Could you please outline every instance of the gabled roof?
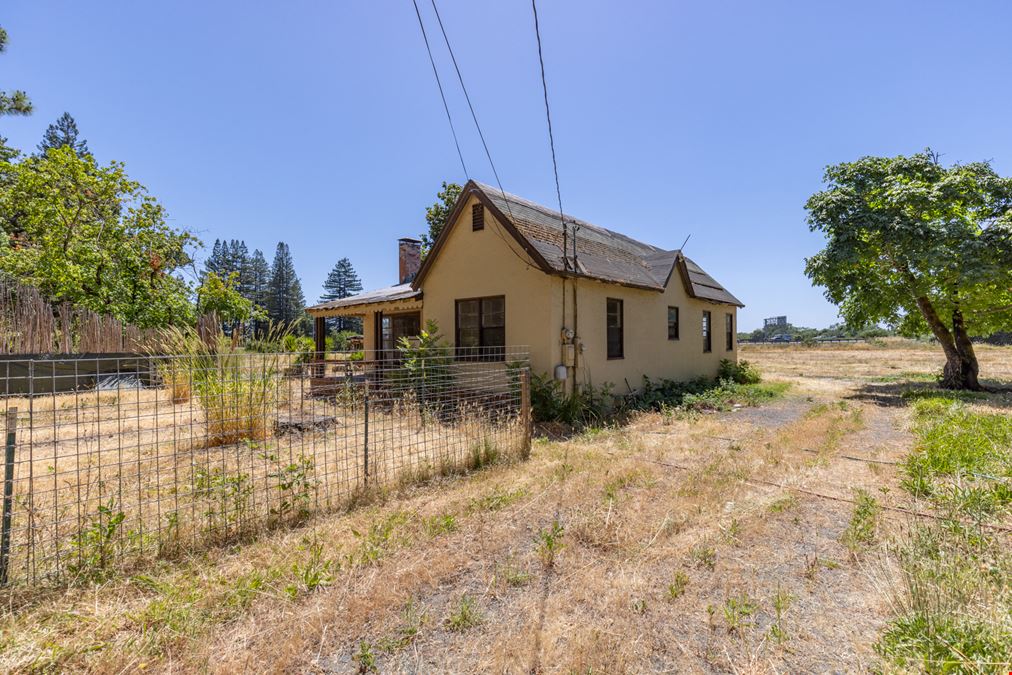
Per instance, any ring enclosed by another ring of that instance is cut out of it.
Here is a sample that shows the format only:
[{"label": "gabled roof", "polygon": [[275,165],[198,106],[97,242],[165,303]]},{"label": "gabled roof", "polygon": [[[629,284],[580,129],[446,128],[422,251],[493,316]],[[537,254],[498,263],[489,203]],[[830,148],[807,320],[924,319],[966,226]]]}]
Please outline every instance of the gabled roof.
[{"label": "gabled roof", "polygon": [[[471,180],[466,184],[447,222],[451,224],[457,220],[470,195],[474,195],[486,206],[545,273],[588,278],[651,290],[664,291],[676,268],[689,296],[713,302],[743,306],[740,301],[678,250],[667,250],[640,242],[627,236],[570,216],[563,215],[570,238],[576,230],[575,266],[571,238],[568,243],[569,251],[568,261],[563,256],[563,229],[559,212],[488,185]],[[418,289],[449,234],[450,227],[445,226],[412,284]]]},{"label": "gabled roof", "polygon": [[406,283],[379,289],[372,290],[344,298],[321,303],[307,308],[310,312],[352,307],[361,305],[417,298],[422,295],[422,291],[412,288],[411,283]]}]

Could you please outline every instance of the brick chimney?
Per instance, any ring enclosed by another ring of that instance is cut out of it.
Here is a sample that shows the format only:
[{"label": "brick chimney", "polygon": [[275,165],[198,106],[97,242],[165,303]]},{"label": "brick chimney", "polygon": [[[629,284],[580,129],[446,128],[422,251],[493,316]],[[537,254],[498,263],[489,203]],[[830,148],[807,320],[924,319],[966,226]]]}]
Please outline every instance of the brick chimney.
[{"label": "brick chimney", "polygon": [[421,264],[421,241],[409,238],[400,238],[398,242],[399,274],[399,283],[402,284],[412,282],[419,271]]}]

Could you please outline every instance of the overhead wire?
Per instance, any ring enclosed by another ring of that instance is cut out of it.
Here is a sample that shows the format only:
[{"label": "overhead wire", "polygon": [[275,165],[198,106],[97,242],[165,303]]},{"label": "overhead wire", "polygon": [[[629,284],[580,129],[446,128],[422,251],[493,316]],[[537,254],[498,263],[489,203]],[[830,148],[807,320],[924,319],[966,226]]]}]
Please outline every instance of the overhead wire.
[{"label": "overhead wire", "polygon": [[[550,145],[560,219],[565,233],[566,225],[562,203],[559,177],[554,142],[554,138],[547,87],[538,16],[536,4],[536,0],[532,0],[532,4],[540,70]],[[574,258],[575,256],[575,240],[574,242]],[[563,253],[568,256],[568,251]],[[574,222],[574,231],[576,226]]]},{"label": "overhead wire", "polygon": [[451,46],[435,1],[431,0],[434,12],[457,75],[461,88],[463,92],[487,158],[512,221],[514,218],[509,203],[483,133],[479,124],[475,110],[463,80],[459,66]]},{"label": "overhead wire", "polygon": [[[510,201],[503,187],[472,103],[470,97],[463,80],[461,72],[437,7],[434,0],[431,0],[434,12],[457,75],[460,85],[485,152],[511,221],[517,222],[510,206]],[[493,227],[493,231],[501,238],[508,248],[524,265],[537,269],[541,269],[532,264],[525,255],[517,251],[510,242],[497,228]],[[424,26],[417,4],[417,0],[413,0],[423,35],[425,35]],[[426,46],[428,42],[426,38]]]},{"label": "overhead wire", "polygon": [[412,0],[432,69],[434,74],[453,138],[458,156],[466,178],[470,179],[469,173],[466,166],[452,120],[451,114],[448,105],[431,49],[424,26],[418,5],[416,0]]}]

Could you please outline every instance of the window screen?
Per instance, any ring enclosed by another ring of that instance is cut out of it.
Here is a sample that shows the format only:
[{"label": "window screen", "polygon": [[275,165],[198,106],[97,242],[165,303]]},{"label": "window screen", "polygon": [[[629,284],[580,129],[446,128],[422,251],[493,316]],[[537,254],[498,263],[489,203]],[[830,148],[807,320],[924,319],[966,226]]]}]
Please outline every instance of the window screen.
[{"label": "window screen", "polygon": [[712,352],[711,323],[711,311],[704,311],[703,314],[702,326],[703,336],[703,352]]},{"label": "window screen", "polygon": [[618,299],[612,299],[607,299],[606,318],[607,340],[607,358],[612,359],[623,358],[624,354],[623,309],[623,301]]}]

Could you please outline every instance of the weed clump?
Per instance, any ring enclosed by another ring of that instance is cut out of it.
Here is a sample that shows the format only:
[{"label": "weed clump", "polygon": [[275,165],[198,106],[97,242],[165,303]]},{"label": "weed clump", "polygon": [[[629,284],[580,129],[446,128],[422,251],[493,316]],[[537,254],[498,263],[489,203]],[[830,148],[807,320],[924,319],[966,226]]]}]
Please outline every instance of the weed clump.
[{"label": "weed clump", "polygon": [[473,627],[480,625],[483,621],[483,617],[478,609],[474,600],[471,596],[464,594],[461,597],[456,607],[446,619],[446,624],[448,629],[455,632],[461,632]]},{"label": "weed clump", "polygon": [[761,382],[762,378],[761,373],[755,365],[746,360],[735,362],[728,359],[721,359],[718,371],[718,380],[723,381],[731,381],[741,385],[757,384]]},{"label": "weed clump", "polygon": [[856,489],[855,494],[855,506],[847,528],[844,532],[841,539],[844,544],[855,556],[875,542],[882,508],[875,498],[863,489]]}]

